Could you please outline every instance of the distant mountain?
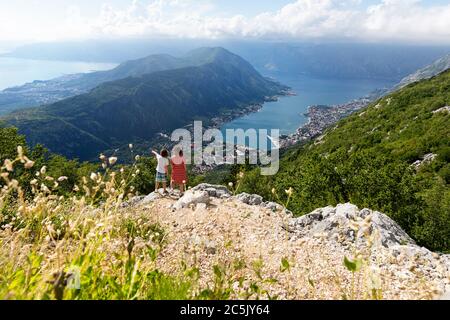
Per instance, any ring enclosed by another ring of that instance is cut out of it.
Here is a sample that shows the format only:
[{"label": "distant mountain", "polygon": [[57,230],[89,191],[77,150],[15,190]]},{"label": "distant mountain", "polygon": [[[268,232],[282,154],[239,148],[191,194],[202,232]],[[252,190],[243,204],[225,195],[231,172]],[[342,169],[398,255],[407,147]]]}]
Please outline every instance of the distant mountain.
[{"label": "distant mountain", "polygon": [[[45,106],[17,111],[3,118],[6,123],[19,128],[20,133],[24,134],[32,145],[39,143],[43,144],[53,152],[84,160],[95,158],[100,152],[138,141],[152,141],[158,132],[169,132],[174,129],[185,126],[195,119],[209,120],[227,110],[238,110],[250,104],[260,103],[272,96],[281,94],[288,88],[261,76],[249,63],[238,56],[222,48],[203,48],[190,52],[183,61],[168,59],[167,65],[189,63],[198,65],[183,68],[161,71],[104,83],[89,92]],[[125,70],[139,70],[139,65],[131,62]]]},{"label": "distant mountain", "polygon": [[351,79],[385,79],[397,81],[423,67],[449,52],[449,47],[438,47],[388,44],[362,44],[340,43],[250,43],[232,44],[226,46],[252,63],[258,70],[278,73],[311,75],[315,77]]},{"label": "distant mountain", "polygon": [[111,70],[80,74],[67,75],[46,81],[36,81],[20,86],[6,89],[0,93],[0,115],[14,110],[51,103],[67,98],[87,92],[99,85],[105,82],[117,80],[129,77],[135,77],[155,72],[203,64],[207,61],[195,60],[188,56],[182,58],[178,58],[165,54],[158,54],[139,59],[125,62]]},{"label": "distant mountain", "polygon": [[416,82],[422,80],[431,78],[445,71],[450,68],[450,53],[445,56],[441,58],[429,65],[402,79],[398,86],[400,88],[405,86],[411,83]]},{"label": "distant mountain", "polygon": [[119,63],[152,54],[164,52],[172,55],[179,56],[192,49],[200,47],[213,47],[222,46],[246,59],[258,70],[294,74],[308,74],[321,77],[362,78],[379,78],[390,79],[398,81],[407,75],[431,63],[450,51],[450,46],[435,46],[392,44],[346,43],[328,43],[263,41],[211,40],[166,39],[162,40],[137,38],[135,39],[107,40],[93,40],[74,42],[38,43],[19,47],[5,55],[11,57],[34,59],[78,61],[112,62]]}]

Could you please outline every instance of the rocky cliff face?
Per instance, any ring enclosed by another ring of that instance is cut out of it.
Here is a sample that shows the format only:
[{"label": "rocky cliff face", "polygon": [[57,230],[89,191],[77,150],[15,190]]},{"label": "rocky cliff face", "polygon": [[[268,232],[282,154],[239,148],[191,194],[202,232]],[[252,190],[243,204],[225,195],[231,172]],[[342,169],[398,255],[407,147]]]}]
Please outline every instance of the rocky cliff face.
[{"label": "rocky cliff face", "polygon": [[264,201],[260,196],[247,194],[233,195],[224,187],[201,184],[185,193],[181,198],[175,195],[164,197],[155,192],[146,197],[136,198],[122,207],[126,210],[150,216],[169,231],[162,254],[164,258],[161,268],[168,273],[180,271],[180,260],[198,266],[204,284],[211,283],[214,277],[213,267],[218,265],[229,278],[238,298],[246,294],[258,283],[258,288],[269,296],[281,299],[340,299],[344,298],[363,299],[376,297],[386,299],[434,299],[442,297],[450,290],[450,257],[430,251],[417,245],[394,221],[382,213],[346,204],[318,209],[297,219],[281,205]]},{"label": "rocky cliff face", "polygon": [[437,60],[433,63],[429,65],[402,79],[400,83],[396,88],[401,88],[414,82],[420,81],[421,80],[428,79],[441,73],[445,71],[450,68],[450,54],[447,55]]}]

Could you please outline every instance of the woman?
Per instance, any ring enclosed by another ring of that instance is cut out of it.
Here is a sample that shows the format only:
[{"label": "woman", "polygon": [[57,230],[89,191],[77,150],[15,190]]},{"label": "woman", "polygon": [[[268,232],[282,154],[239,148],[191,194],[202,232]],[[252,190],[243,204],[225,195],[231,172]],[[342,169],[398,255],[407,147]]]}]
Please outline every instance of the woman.
[{"label": "woman", "polygon": [[178,185],[179,189],[182,194],[185,190],[185,186],[187,182],[187,177],[186,162],[182,150],[178,150],[178,154],[173,155],[170,161],[171,163],[172,170],[171,179],[171,187],[174,188]]}]

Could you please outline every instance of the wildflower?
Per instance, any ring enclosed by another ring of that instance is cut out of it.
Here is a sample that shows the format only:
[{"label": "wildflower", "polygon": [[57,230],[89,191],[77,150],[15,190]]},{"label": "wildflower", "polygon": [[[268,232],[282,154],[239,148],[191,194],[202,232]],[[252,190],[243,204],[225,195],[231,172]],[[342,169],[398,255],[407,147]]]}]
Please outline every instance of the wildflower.
[{"label": "wildflower", "polygon": [[139,161],[140,157],[139,155],[136,155],[135,158],[136,161]]},{"label": "wildflower", "polygon": [[73,190],[73,191],[78,192],[80,190],[78,186],[79,185],[74,185]]},{"label": "wildflower", "polygon": [[104,156],[106,155],[100,154],[99,159],[103,161],[105,161],[106,157]]},{"label": "wildflower", "polygon": [[23,157],[23,148],[22,146],[18,146],[17,149],[18,156],[21,160]]},{"label": "wildflower", "polygon": [[380,272],[379,268],[375,267],[371,267],[370,274],[370,276],[368,280],[369,287],[373,290],[380,290],[382,286],[381,281],[382,283],[380,276]]},{"label": "wildflower", "polygon": [[91,173],[90,175],[90,179],[94,181],[97,179],[97,174],[95,173]]},{"label": "wildflower", "polygon": [[40,169],[40,173],[44,175],[45,174],[47,169],[46,166],[44,166]]},{"label": "wildflower", "polygon": [[59,177],[57,180],[59,181],[57,182],[62,182],[68,180],[68,177],[64,176]]},{"label": "wildflower", "polygon": [[6,169],[8,171],[12,172],[13,170],[13,163],[8,159],[7,158],[4,162],[4,166]]},{"label": "wildflower", "polygon": [[228,183],[229,187],[233,187],[234,183],[233,185],[233,182],[230,182]]},{"label": "wildflower", "polygon": [[25,164],[24,166],[26,169],[30,169],[34,166],[35,162],[28,159]]},{"label": "wildflower", "polygon": [[32,185],[36,185],[38,183],[37,179],[34,179],[30,181],[31,186]]},{"label": "wildflower", "polygon": [[129,148],[132,149],[133,149],[133,144],[129,144]]},{"label": "wildflower", "polygon": [[137,171],[136,169],[136,173],[135,171],[136,175],[140,173],[140,172],[139,168]]},{"label": "wildflower", "polygon": [[120,170],[120,174],[121,172],[123,175],[124,171],[124,169],[123,166]]},{"label": "wildflower", "polygon": [[276,189],[274,188],[271,189],[272,194],[276,194]]},{"label": "wildflower", "polygon": [[110,165],[114,166],[113,165],[117,162],[117,157],[110,157],[109,160]]},{"label": "wildflower", "polygon": [[244,176],[244,172],[241,172],[238,174],[239,178],[243,178]]},{"label": "wildflower", "polygon": [[14,179],[12,181],[11,179],[10,185],[13,189],[17,189],[19,185],[18,181]]},{"label": "wildflower", "polygon": [[50,191],[46,185],[45,184],[41,184],[41,190],[46,193],[49,193]]},{"label": "wildflower", "polygon": [[285,192],[288,196],[292,196],[293,192],[293,190],[291,186],[288,190],[285,190]]},{"label": "wildflower", "polygon": [[186,184],[186,180],[184,180],[183,179],[182,184]]}]

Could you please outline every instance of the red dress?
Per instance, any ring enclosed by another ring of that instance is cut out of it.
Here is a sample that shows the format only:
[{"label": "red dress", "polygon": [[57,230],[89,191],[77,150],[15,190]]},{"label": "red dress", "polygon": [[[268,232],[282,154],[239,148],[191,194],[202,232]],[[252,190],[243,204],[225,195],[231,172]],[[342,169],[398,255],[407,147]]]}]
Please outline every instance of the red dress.
[{"label": "red dress", "polygon": [[176,158],[171,158],[170,163],[171,161],[172,172],[171,179],[174,183],[179,184],[185,184],[187,183],[187,179],[186,166],[184,158],[180,157],[174,157]]}]

